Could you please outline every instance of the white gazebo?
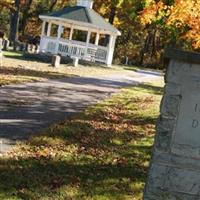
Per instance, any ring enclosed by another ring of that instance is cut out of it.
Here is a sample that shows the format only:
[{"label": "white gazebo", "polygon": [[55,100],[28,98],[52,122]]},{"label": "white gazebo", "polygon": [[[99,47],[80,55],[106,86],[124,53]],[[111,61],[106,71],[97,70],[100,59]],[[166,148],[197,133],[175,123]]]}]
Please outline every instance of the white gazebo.
[{"label": "white gazebo", "polygon": [[113,56],[115,45],[116,38],[122,34],[119,31],[92,9],[93,4],[93,0],[77,0],[77,6],[71,7],[67,7],[60,11],[59,11],[45,15],[40,15],[40,17],[43,21],[42,32],[41,37],[40,48],[40,52],[54,54],[54,55],[69,56],[73,58],[81,59],[94,62],[99,62],[107,64],[108,66],[112,65]]}]

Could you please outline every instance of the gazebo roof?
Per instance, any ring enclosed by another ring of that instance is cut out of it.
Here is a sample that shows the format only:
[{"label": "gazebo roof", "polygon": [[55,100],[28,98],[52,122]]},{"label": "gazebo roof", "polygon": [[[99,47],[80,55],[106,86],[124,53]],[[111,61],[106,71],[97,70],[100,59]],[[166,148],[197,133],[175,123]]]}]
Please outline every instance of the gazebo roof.
[{"label": "gazebo roof", "polygon": [[85,23],[95,28],[101,29],[120,35],[120,32],[113,26],[108,22],[101,16],[92,9],[85,7],[79,6],[75,6],[73,7],[67,7],[62,10],[40,16],[40,18],[44,19],[45,18],[53,18],[60,19],[77,22]]}]

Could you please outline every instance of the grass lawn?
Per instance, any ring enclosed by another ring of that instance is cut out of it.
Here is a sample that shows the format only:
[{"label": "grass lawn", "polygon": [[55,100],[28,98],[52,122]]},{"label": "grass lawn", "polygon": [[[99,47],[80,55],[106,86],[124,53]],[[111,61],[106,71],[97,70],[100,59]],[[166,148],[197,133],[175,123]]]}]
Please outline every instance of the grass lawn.
[{"label": "grass lawn", "polygon": [[123,71],[124,74],[127,70],[122,67],[118,67],[116,66],[111,68],[96,66],[84,66],[80,65],[79,67],[74,67],[70,64],[63,64],[58,68],[54,68],[50,65],[50,61],[44,59],[42,60],[33,54],[27,54],[23,55],[22,53],[9,51],[10,52],[4,52],[3,67],[0,67],[0,86],[4,85],[21,83],[26,82],[44,81],[48,79],[54,79],[67,77],[72,76],[95,76],[108,74],[115,73],[120,73]]},{"label": "grass lawn", "polygon": [[155,125],[158,114],[162,91],[162,83],[158,83],[140,85],[126,89],[123,89],[121,93],[114,95],[110,98],[94,106],[89,108],[84,112],[59,124],[53,126],[46,130],[38,136],[31,138],[28,142],[19,144],[10,154],[5,157],[0,159],[0,200],[17,200],[21,199],[28,200],[96,200],[141,200],[144,183],[146,179],[148,166],[155,132]]}]

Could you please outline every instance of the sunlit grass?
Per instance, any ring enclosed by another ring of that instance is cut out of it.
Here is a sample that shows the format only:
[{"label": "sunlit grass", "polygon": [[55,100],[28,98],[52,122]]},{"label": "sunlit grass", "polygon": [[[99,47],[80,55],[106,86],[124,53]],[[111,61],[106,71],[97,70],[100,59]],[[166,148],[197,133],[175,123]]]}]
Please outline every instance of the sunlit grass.
[{"label": "sunlit grass", "polygon": [[46,130],[38,136],[32,138],[26,143],[19,144],[12,153],[0,161],[0,199],[13,199],[62,200],[70,199],[77,200],[141,200],[149,163],[155,130],[155,125],[158,113],[162,92],[162,83],[140,85],[122,90],[122,92],[98,104],[87,109],[84,113],[75,116],[60,124],[55,125]]},{"label": "sunlit grass", "polygon": [[3,67],[0,68],[0,86],[5,85],[22,83],[27,82],[46,81],[44,80],[62,78],[72,76],[83,76],[81,77],[89,76],[93,77],[95,76],[122,73],[129,72],[120,66],[113,66],[111,69],[105,66],[91,65],[80,65],[77,67],[73,67],[71,63],[63,63],[57,68],[51,66],[51,58],[43,56],[38,56],[34,54],[24,54],[19,52],[9,51],[4,52]]}]

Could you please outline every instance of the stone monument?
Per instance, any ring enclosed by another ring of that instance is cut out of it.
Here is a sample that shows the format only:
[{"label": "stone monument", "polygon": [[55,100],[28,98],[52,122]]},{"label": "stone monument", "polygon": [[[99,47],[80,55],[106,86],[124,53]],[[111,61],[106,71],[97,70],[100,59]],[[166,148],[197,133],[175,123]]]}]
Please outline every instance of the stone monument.
[{"label": "stone monument", "polygon": [[153,154],[149,171],[148,179],[145,187],[144,196],[144,200],[200,200],[200,54],[171,49],[167,49],[165,55],[167,62],[167,71],[165,77],[165,88],[160,110],[160,116],[157,125],[157,133],[155,138]]},{"label": "stone monument", "polygon": [[61,56],[57,55],[53,55],[52,58],[52,66],[57,68],[58,67],[60,66],[61,58]]}]

